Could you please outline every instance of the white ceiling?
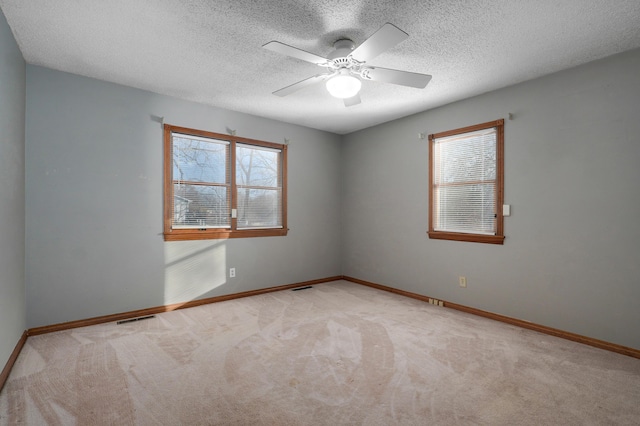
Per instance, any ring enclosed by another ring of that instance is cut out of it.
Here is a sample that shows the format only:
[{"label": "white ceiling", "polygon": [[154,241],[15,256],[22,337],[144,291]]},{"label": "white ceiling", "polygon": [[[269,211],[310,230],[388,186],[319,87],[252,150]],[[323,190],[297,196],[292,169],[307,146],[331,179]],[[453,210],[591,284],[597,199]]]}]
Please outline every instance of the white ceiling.
[{"label": "white ceiling", "polygon": [[[0,0],[0,6],[28,63],[113,82],[210,105],[333,132],[344,134],[502,87],[521,82],[640,46],[640,0],[389,0],[385,1],[329,0]],[[430,74],[434,77],[425,90],[367,81],[363,84],[361,105],[346,108],[340,100],[331,97],[321,83],[280,99],[271,92],[324,71],[314,65],[260,48],[273,39],[325,57],[331,51],[334,40],[347,37],[358,45],[388,21],[408,33],[410,38],[370,61],[370,65]]]}]

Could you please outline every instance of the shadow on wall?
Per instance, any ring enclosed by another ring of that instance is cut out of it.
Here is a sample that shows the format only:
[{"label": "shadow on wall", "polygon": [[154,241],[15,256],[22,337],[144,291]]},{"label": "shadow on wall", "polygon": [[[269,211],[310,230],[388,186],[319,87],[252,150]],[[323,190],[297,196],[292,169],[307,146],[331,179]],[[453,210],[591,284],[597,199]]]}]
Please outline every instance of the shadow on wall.
[{"label": "shadow on wall", "polygon": [[184,303],[194,300],[212,290],[227,283],[226,270],[226,240],[207,241],[191,241],[173,242],[164,244],[165,270],[165,276],[164,305]]}]

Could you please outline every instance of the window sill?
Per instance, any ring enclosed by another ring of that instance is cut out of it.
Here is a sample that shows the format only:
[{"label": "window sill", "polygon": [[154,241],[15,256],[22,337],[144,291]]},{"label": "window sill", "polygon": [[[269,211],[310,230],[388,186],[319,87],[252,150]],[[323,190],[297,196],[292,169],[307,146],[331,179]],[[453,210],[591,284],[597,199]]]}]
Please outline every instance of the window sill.
[{"label": "window sill", "polygon": [[236,231],[226,230],[176,230],[164,233],[164,241],[180,241],[197,240],[220,239],[247,238],[281,236],[286,236],[288,231],[286,228],[279,228],[277,229],[267,229],[245,230]]},{"label": "window sill", "polygon": [[473,242],[482,243],[502,245],[504,244],[504,235],[491,235],[471,234],[435,231],[428,232],[428,234],[430,239],[435,239],[457,241]]}]

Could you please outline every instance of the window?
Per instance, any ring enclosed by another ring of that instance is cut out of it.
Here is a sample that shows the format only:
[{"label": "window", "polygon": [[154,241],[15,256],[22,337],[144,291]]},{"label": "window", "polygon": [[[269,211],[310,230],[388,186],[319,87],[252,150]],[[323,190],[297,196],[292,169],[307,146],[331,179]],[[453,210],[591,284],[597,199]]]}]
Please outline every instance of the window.
[{"label": "window", "polygon": [[164,240],[185,240],[271,236],[282,236],[287,234],[286,214],[286,180],[287,146],[283,145],[168,125],[164,125]]},{"label": "window", "polygon": [[429,189],[429,230],[428,234],[430,238],[500,244],[504,242],[502,209],[503,199],[503,165],[504,119],[429,135],[430,176]]}]

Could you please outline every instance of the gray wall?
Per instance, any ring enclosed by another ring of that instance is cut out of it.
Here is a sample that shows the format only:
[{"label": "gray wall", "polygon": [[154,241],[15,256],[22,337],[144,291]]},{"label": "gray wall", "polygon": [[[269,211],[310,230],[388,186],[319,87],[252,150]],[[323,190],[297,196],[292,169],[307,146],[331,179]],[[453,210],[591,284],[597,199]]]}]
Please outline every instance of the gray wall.
[{"label": "gray wall", "polygon": [[[525,320],[640,349],[640,118],[640,49],[549,76],[486,94],[345,136],[342,161],[343,274]],[[418,132],[433,133],[507,117],[510,111],[515,119],[505,123],[505,202],[512,205],[512,216],[505,218],[505,246],[427,239],[428,203],[428,141],[418,139]],[[458,275],[467,276],[468,288],[458,287]]]},{"label": "gray wall", "polygon": [[[28,65],[27,70],[26,175],[26,266],[28,326],[33,327],[162,305],[339,275],[341,271],[340,242],[340,137],[332,134],[180,100],[118,85]],[[162,131],[158,117],[164,117],[166,123],[224,133],[233,128],[239,136],[281,143],[289,138],[288,199],[289,236],[284,237],[164,243],[162,235]],[[227,278],[229,267],[236,267],[237,278]]]},{"label": "gray wall", "polygon": [[24,181],[25,167],[24,148],[25,138],[24,134],[25,116],[25,63],[2,12],[0,10],[0,237],[0,369],[1,371],[26,327],[25,288],[24,272],[25,262],[25,198]]}]

